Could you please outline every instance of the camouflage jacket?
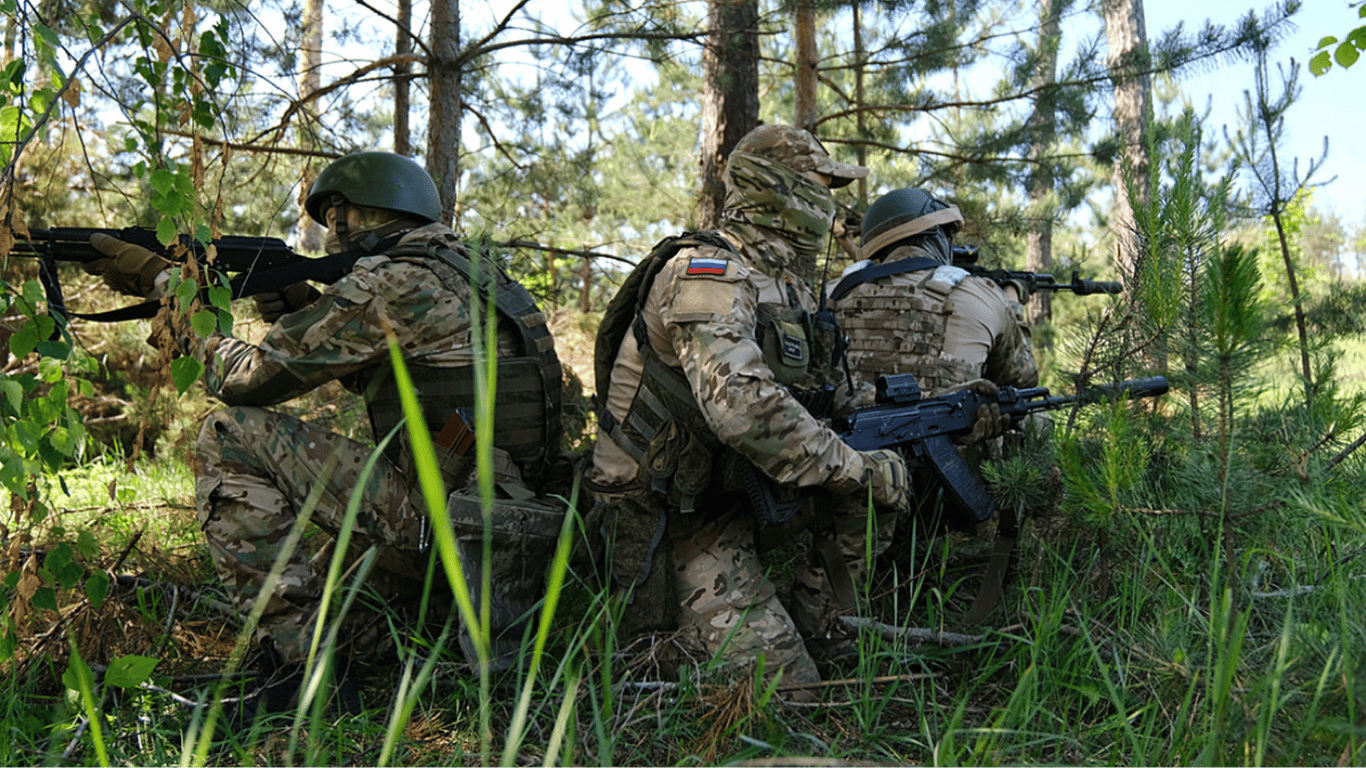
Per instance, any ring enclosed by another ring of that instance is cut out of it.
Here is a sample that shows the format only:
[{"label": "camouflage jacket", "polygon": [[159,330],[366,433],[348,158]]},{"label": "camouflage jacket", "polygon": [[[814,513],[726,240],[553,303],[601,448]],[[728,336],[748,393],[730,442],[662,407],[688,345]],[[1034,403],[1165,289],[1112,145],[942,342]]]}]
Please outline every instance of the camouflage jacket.
[{"label": "camouflage jacket", "polygon": [[[723,443],[780,484],[824,488],[846,494],[859,487],[865,462],[859,453],[847,447],[831,429],[810,414],[776,378],[755,337],[760,304],[816,309],[816,302],[809,285],[789,269],[802,247],[819,246],[819,236],[807,230],[788,237],[788,228],[812,229],[822,216],[828,230],[829,216],[803,205],[801,186],[763,162],[754,162],[750,184],[732,184],[721,234],[735,246],[736,254],[712,246],[682,250],[669,261],[654,280],[643,310],[649,345],[662,364],[681,371],[709,429]],[[639,391],[645,363],[634,335],[627,334],[617,355],[609,391],[602,394],[611,415],[624,420]],[[589,480],[601,486],[621,486],[637,480],[638,463],[605,432],[600,429]]]}]

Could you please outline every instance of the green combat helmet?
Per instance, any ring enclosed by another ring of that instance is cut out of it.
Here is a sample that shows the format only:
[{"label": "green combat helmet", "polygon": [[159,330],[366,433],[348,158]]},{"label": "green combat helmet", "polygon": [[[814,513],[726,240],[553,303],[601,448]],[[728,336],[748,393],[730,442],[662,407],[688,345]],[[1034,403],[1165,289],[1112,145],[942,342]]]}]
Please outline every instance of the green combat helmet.
[{"label": "green combat helmet", "polygon": [[322,171],[313,185],[305,202],[307,213],[317,222],[325,225],[325,213],[334,195],[341,195],[350,204],[401,211],[431,222],[441,221],[442,206],[436,185],[424,168],[411,158],[389,152],[371,151],[351,154],[335,160]]},{"label": "green combat helmet", "polygon": [[862,219],[861,251],[864,258],[877,260],[883,258],[895,245],[912,244],[925,250],[947,265],[952,261],[952,239],[964,220],[957,206],[948,204],[917,188],[902,188],[885,194],[869,206]]}]

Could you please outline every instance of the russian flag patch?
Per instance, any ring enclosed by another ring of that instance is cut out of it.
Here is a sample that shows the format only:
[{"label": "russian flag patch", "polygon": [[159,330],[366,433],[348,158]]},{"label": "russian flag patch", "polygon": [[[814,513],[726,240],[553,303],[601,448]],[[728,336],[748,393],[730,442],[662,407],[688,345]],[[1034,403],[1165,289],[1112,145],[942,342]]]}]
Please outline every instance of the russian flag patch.
[{"label": "russian flag patch", "polygon": [[724,275],[728,265],[728,260],[719,258],[695,257],[690,259],[686,272],[687,275]]}]

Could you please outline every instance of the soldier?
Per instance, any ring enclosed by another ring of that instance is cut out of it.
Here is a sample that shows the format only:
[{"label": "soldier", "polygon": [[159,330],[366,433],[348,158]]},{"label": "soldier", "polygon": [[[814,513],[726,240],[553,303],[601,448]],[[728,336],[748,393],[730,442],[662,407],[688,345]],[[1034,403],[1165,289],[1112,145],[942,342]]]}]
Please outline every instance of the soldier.
[{"label": "soldier", "polygon": [[[966,387],[993,394],[999,386],[1034,387],[1039,379],[1017,287],[1003,289],[992,280],[974,276],[952,264],[952,239],[964,220],[958,208],[914,187],[889,192],[870,205],[863,218],[861,240],[862,260],[849,267],[829,293],[830,306],[848,337],[847,361],[856,387],[849,403],[862,406],[872,403],[873,383],[879,375],[912,373],[927,397]],[[972,464],[978,463],[996,448],[1008,425],[994,405],[981,409],[972,433],[955,439]],[[816,610],[830,598],[818,585],[799,585],[799,604],[807,611]],[[874,552],[880,553],[892,545],[896,520],[880,524]],[[1014,540],[1014,514],[999,521],[998,543]],[[982,619],[994,596],[975,603],[969,623]],[[988,582],[996,585],[982,594],[996,593],[1003,568],[994,561]],[[862,541],[841,544],[851,562],[859,560]]]},{"label": "soldier", "polygon": [[952,264],[952,239],[964,220],[958,209],[917,188],[903,188],[886,194],[870,205],[863,219],[861,242],[863,260],[847,268],[830,293],[830,304],[849,338],[848,362],[855,376],[869,383],[882,374],[913,373],[927,397],[980,378],[1000,386],[1035,387],[1039,377],[1017,288],[1003,289],[992,280],[973,276]]},{"label": "soldier", "polygon": [[[409,158],[387,152],[363,152],[339,158],[320,173],[304,204],[308,215],[327,227],[327,253],[356,252],[360,257],[348,274],[320,292],[304,283],[256,299],[263,318],[272,323],[259,345],[216,332],[203,339],[189,329],[171,330],[181,351],[204,363],[204,384],[227,408],[206,418],[196,448],[196,505],[216,568],[239,611],[250,612],[291,534],[301,533],[308,500],[316,500],[306,520],[335,536],[354,492],[361,495],[352,541],[379,548],[375,584],[379,589],[423,576],[428,518],[406,430],[398,428],[366,483],[360,479],[375,447],[266,408],[303,394],[334,379],[364,396],[376,443],[398,427],[403,415],[390,361],[389,340],[400,348],[437,448],[445,488],[461,489],[469,479],[470,464],[445,437],[465,422],[453,414],[474,405],[472,318],[492,283],[498,311],[497,350],[500,378],[494,439],[498,481],[534,488],[559,450],[560,366],[544,319],[529,295],[480,252],[478,291],[471,286],[472,253],[441,220],[438,190],[425,169]],[[312,642],[324,578],[302,545],[286,558],[278,581],[267,595],[256,637],[281,668],[259,691],[263,708],[278,711],[290,705]],[[147,296],[168,280],[167,261],[133,245],[96,233],[91,244],[109,257],[89,266],[114,286]]]},{"label": "soldier", "polygon": [[816,315],[817,303],[809,285],[791,270],[801,258],[814,256],[826,245],[836,205],[831,191],[867,174],[867,168],[836,162],[810,133],[781,125],[763,125],[743,137],[729,156],[725,174],[727,193],[720,231],[669,255],[639,291],[630,333],[598,335],[598,361],[610,360],[610,379],[597,381],[602,404],[598,436],[585,486],[595,497],[612,550],[613,582],[627,602],[625,620],[628,629],[681,627],[684,647],[735,665],[751,665],[763,658],[767,670],[782,669],[782,683],[801,686],[821,679],[799,631],[758,562],[755,541],[756,527],[816,491],[872,499],[880,508],[898,510],[908,503],[907,470],[903,459],[892,451],[854,452],[823,421],[834,386],[837,330]]}]

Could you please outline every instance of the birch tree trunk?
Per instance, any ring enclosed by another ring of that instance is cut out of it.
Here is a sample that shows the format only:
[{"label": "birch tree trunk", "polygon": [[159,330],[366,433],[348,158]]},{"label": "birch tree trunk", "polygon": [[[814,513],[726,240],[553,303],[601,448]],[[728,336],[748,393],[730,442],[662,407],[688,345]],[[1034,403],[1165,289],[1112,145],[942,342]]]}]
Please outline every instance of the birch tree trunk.
[{"label": "birch tree trunk", "polygon": [[759,46],[757,34],[758,12],[756,0],[710,0],[708,7],[709,33],[703,55],[705,87],[702,97],[703,132],[700,163],[702,184],[699,196],[699,227],[712,230],[719,225],[725,192],[723,173],[726,157],[741,137],[757,125],[759,112],[758,83],[758,64]]}]

